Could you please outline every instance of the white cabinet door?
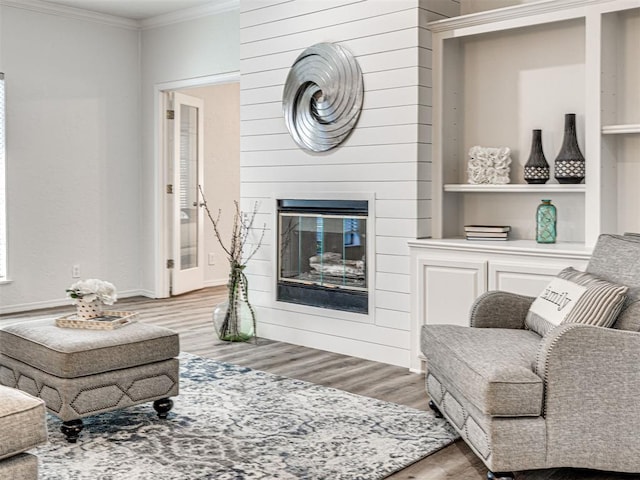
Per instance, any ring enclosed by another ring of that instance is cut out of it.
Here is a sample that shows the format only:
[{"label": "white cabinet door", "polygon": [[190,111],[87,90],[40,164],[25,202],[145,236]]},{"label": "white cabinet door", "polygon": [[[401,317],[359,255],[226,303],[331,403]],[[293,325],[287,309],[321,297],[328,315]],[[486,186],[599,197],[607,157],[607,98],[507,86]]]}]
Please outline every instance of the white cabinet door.
[{"label": "white cabinet door", "polygon": [[425,323],[432,324],[437,324],[441,323],[468,326],[470,308],[475,299],[487,289],[486,281],[487,275],[487,262],[482,261],[478,262],[461,261],[442,259],[437,260],[433,259],[425,262],[422,268],[422,275],[424,298],[423,306]]},{"label": "white cabinet door", "polygon": [[489,290],[500,290],[530,296],[537,296],[558,272],[563,269],[566,265],[548,265],[540,266],[527,264],[491,262],[489,266]]},{"label": "white cabinet door", "polygon": [[[559,263],[556,261],[549,262],[544,259],[535,259],[535,263],[524,263],[510,262],[490,261],[488,269],[488,290],[500,290],[530,296],[538,296],[551,280],[563,269],[570,265],[567,263]],[[571,262],[571,266],[577,269],[584,269],[586,266],[586,262]]]},{"label": "white cabinet door", "polygon": [[418,257],[415,267],[416,293],[413,317],[412,315],[413,331],[411,362],[411,369],[416,372],[421,370],[419,338],[419,332],[423,324],[451,324],[469,326],[469,316],[471,305],[478,296],[487,290],[487,261],[463,261],[442,256],[438,258],[424,257]]}]

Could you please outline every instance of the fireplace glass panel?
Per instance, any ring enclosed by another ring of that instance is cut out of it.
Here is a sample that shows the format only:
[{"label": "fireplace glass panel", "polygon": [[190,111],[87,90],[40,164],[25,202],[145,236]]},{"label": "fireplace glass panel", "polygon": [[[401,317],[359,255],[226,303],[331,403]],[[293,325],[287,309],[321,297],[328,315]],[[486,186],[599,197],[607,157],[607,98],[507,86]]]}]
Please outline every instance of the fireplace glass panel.
[{"label": "fireplace glass panel", "polygon": [[280,246],[279,281],[366,292],[367,288],[366,251],[366,217],[350,215],[301,214],[296,213],[280,212]]}]

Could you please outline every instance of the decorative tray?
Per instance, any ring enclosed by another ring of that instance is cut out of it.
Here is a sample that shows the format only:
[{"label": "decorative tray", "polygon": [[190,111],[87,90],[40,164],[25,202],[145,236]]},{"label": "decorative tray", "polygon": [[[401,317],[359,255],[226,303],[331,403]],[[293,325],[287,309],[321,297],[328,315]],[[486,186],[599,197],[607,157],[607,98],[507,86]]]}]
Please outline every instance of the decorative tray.
[{"label": "decorative tray", "polygon": [[96,330],[111,330],[120,328],[136,321],[138,312],[104,311],[100,317],[96,317],[88,320],[79,319],[76,313],[61,317],[56,319],[56,326],[64,328],[93,329]]}]

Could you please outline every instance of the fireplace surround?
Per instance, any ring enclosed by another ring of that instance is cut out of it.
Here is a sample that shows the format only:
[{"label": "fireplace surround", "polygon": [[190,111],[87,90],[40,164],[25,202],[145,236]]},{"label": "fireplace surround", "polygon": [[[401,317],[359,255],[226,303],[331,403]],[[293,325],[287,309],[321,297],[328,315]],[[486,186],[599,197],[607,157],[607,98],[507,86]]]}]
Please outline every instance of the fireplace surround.
[{"label": "fireplace surround", "polygon": [[318,200],[282,199],[277,201],[278,215],[277,255],[278,261],[277,290],[277,301],[364,314],[368,314],[368,265],[367,238],[368,200]]}]

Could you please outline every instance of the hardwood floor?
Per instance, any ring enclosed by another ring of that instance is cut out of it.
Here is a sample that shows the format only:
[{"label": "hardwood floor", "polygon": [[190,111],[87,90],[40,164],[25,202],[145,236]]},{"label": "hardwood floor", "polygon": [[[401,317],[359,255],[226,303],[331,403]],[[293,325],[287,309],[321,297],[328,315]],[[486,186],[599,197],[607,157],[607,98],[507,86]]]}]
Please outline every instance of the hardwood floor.
[{"label": "hardwood floor", "polygon": [[[424,376],[410,373],[407,369],[290,344],[262,339],[257,344],[251,343],[228,344],[217,340],[211,321],[211,314],[215,305],[225,299],[226,287],[215,287],[168,299],[156,300],[138,297],[120,300],[117,304],[118,309],[139,311],[141,321],[169,327],[180,333],[182,351],[298,379],[424,410],[428,409],[428,398],[424,389]],[[484,480],[486,476],[486,467],[461,440],[389,477],[394,480]],[[520,472],[515,477],[519,480],[640,480],[640,474],[631,475],[568,469],[551,470]],[[72,312],[73,306],[0,316],[0,326],[22,320],[52,317]]]}]

